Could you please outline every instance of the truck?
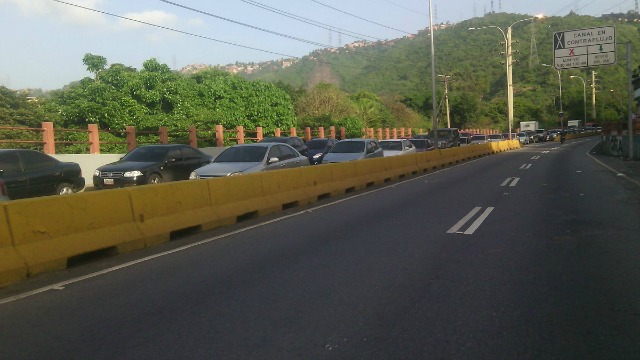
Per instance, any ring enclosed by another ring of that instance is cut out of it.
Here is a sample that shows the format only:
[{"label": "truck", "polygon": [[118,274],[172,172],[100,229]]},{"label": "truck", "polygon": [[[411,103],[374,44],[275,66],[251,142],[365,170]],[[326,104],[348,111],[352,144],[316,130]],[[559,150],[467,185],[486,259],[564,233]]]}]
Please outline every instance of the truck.
[{"label": "truck", "polygon": [[568,120],[567,123],[567,128],[571,128],[580,129],[584,127],[584,125],[583,120]]},{"label": "truck", "polygon": [[537,121],[524,121],[520,122],[520,132],[529,130],[534,131],[538,130],[539,126],[539,122]]}]

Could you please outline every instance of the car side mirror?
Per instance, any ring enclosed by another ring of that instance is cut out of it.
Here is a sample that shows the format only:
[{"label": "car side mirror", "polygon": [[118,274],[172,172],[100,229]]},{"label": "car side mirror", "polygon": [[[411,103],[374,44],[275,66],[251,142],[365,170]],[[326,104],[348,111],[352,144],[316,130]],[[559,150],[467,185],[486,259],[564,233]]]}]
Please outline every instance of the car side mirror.
[{"label": "car side mirror", "polygon": [[268,164],[271,164],[279,162],[281,160],[277,157],[272,157],[268,159]]}]

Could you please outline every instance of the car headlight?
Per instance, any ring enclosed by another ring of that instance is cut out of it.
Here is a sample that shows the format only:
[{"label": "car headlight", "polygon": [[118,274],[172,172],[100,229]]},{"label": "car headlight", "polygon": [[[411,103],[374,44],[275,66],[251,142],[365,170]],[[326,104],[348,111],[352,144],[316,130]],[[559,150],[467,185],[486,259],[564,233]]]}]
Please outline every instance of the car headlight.
[{"label": "car headlight", "polygon": [[318,153],[314,155],[311,157],[315,160],[321,157],[322,155],[322,153]]},{"label": "car headlight", "polygon": [[199,174],[194,171],[192,172],[191,172],[189,176],[189,180],[193,180],[198,179],[200,178]]},{"label": "car headlight", "polygon": [[144,174],[140,171],[137,170],[133,171],[128,171],[123,174],[124,177],[134,177],[141,176]]},{"label": "car headlight", "polygon": [[99,177],[101,173],[100,170],[95,170],[94,172],[94,176]]}]

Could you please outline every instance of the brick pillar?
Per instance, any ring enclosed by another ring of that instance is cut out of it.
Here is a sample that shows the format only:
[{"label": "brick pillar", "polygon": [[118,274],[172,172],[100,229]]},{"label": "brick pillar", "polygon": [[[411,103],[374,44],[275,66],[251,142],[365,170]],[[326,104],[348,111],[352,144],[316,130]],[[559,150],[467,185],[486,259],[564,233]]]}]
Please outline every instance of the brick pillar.
[{"label": "brick pillar", "polygon": [[159,133],[159,142],[162,144],[168,144],[168,130],[166,126],[161,126],[160,125],[158,135]]},{"label": "brick pillar", "polygon": [[43,149],[45,154],[51,154],[49,155],[55,154],[55,149],[54,128],[52,122],[43,122],[41,125],[43,130],[42,134],[44,145]]},{"label": "brick pillar", "polygon": [[189,145],[195,148],[197,148],[198,144],[197,146],[198,139],[197,141],[197,131],[196,127],[192,125],[192,126],[189,127]]},{"label": "brick pillar", "polygon": [[129,152],[137,147],[135,126],[126,126],[126,136],[127,148]]},{"label": "brick pillar", "polygon": [[244,144],[244,140],[245,136],[244,131],[244,127],[242,126],[238,126],[236,127],[237,135],[237,143],[240,144]]},{"label": "brick pillar", "polygon": [[297,131],[295,127],[292,127],[290,130],[290,136],[297,136]]},{"label": "brick pillar", "polygon": [[90,150],[90,154],[100,154],[99,130],[97,124],[88,124],[88,137]]},{"label": "brick pillar", "polygon": [[216,134],[215,139],[216,137],[216,147],[223,147],[224,145],[224,129],[222,125],[216,125],[215,128]]},{"label": "brick pillar", "polygon": [[305,140],[307,140],[307,141],[311,139],[311,131],[310,127],[306,127],[305,130]]},{"label": "brick pillar", "polygon": [[281,135],[281,130],[280,128],[276,128],[275,131],[275,132],[274,136],[276,137],[280,137]]},{"label": "brick pillar", "polygon": [[325,137],[324,128],[325,127],[319,127],[318,130],[318,135],[320,138],[324,138]]},{"label": "brick pillar", "polygon": [[343,127],[341,127],[340,130],[340,137],[341,141],[342,139],[346,139],[346,129]]},{"label": "brick pillar", "polygon": [[263,128],[261,127],[257,127],[256,130],[256,136],[258,140],[259,141],[263,139],[264,137],[263,132]]}]

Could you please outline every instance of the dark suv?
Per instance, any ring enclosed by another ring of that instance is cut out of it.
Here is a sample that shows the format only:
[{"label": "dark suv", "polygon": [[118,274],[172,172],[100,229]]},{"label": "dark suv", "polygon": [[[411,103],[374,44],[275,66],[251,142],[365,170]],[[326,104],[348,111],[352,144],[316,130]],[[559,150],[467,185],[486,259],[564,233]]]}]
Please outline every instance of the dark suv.
[{"label": "dark suv", "polygon": [[[437,148],[449,148],[456,147],[460,146],[460,136],[458,128],[437,128],[438,141]],[[436,132],[432,131],[428,133],[426,138],[434,142],[435,133]]]},{"label": "dark suv", "polygon": [[4,190],[8,199],[17,199],[59,194],[68,194],[84,190],[85,182],[79,164],[72,162],[62,162],[48,155],[34,150],[20,149],[0,149],[0,179],[4,184]]}]

